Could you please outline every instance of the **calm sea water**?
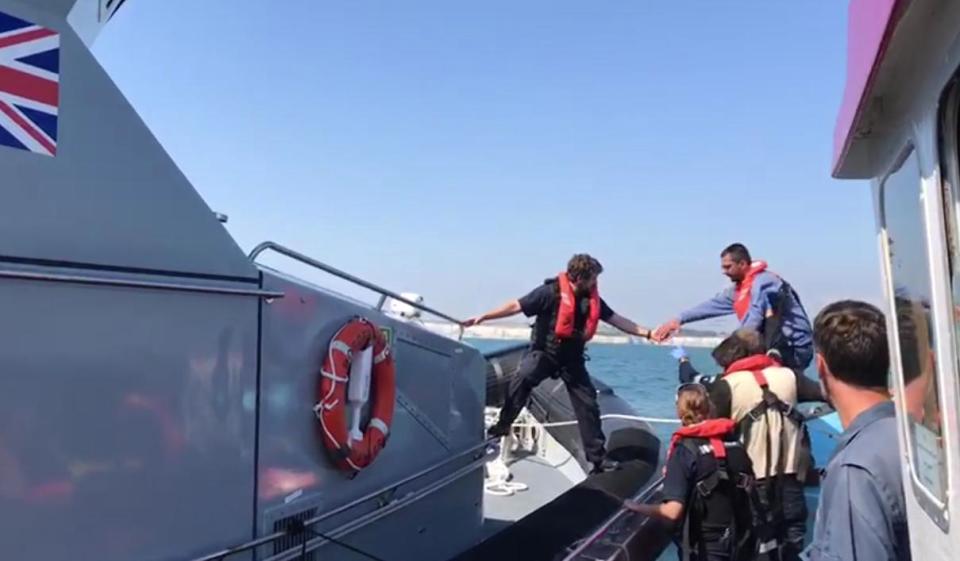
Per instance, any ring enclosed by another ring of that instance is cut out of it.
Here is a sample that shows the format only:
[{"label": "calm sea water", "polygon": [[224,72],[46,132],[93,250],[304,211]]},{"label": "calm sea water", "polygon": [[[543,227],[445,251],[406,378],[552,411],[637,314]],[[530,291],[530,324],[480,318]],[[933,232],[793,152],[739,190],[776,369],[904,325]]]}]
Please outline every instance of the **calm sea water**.
[{"label": "calm sea water", "polygon": [[[670,354],[671,346],[632,345],[614,345],[592,344],[588,348],[589,361],[586,366],[592,375],[611,386],[617,394],[633,406],[638,415],[676,419],[674,396],[678,383],[678,363]],[[717,368],[710,355],[710,349],[687,349],[694,366],[706,373],[713,373]],[[466,341],[484,353],[516,344],[516,341],[500,341],[473,339]],[[676,425],[653,425],[662,440],[668,439]]]}]

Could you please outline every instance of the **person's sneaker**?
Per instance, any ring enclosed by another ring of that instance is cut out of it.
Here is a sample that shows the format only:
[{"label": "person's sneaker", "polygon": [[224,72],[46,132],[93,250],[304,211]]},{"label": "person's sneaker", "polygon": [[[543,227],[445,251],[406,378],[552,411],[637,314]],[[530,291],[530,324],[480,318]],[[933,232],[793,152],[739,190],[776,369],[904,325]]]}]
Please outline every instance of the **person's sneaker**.
[{"label": "person's sneaker", "polygon": [[589,475],[595,475],[599,474],[604,473],[618,469],[619,465],[616,461],[605,459],[600,462],[594,463]]},{"label": "person's sneaker", "polygon": [[487,429],[487,439],[500,438],[505,437],[509,432],[509,427],[504,427],[498,424],[495,424]]}]

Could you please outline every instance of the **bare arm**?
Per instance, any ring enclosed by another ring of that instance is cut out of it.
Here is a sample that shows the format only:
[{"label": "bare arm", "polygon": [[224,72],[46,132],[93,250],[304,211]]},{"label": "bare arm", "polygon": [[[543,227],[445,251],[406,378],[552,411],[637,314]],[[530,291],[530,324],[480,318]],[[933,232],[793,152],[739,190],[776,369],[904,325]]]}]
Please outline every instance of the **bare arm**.
[{"label": "bare arm", "polygon": [[683,515],[684,509],[683,503],[676,501],[668,501],[664,503],[654,505],[639,503],[632,501],[625,501],[624,506],[629,510],[651,517],[662,519],[672,523],[678,522]]},{"label": "bare arm", "polygon": [[606,322],[625,333],[639,337],[650,339],[652,334],[651,330],[640,326],[628,319],[614,313]]},{"label": "bare arm", "polygon": [[487,321],[509,317],[521,313],[521,306],[518,300],[512,300],[497,308],[479,316],[466,320],[463,324],[464,327],[469,327],[477,325]]}]

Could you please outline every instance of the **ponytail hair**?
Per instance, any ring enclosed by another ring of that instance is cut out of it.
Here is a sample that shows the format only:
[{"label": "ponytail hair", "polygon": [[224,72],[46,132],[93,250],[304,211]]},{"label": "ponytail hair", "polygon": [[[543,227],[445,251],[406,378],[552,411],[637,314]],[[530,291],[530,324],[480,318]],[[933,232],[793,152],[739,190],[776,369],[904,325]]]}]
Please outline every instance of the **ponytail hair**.
[{"label": "ponytail hair", "polygon": [[678,415],[683,426],[693,425],[715,417],[715,412],[714,407],[705,387],[700,384],[689,384],[680,388],[677,395],[677,405]]}]

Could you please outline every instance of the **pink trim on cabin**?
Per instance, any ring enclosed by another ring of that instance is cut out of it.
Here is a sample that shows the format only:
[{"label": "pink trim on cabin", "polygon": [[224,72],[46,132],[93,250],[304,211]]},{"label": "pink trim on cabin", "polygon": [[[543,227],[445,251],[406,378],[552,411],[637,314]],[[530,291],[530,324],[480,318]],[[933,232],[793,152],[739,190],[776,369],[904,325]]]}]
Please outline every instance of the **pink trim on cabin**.
[{"label": "pink trim on cabin", "polygon": [[848,9],[847,77],[843,98],[834,133],[833,171],[836,175],[842,164],[854,136],[856,123],[862,112],[885,49],[896,25],[895,16],[900,14],[896,9],[903,0],[851,0]]}]

